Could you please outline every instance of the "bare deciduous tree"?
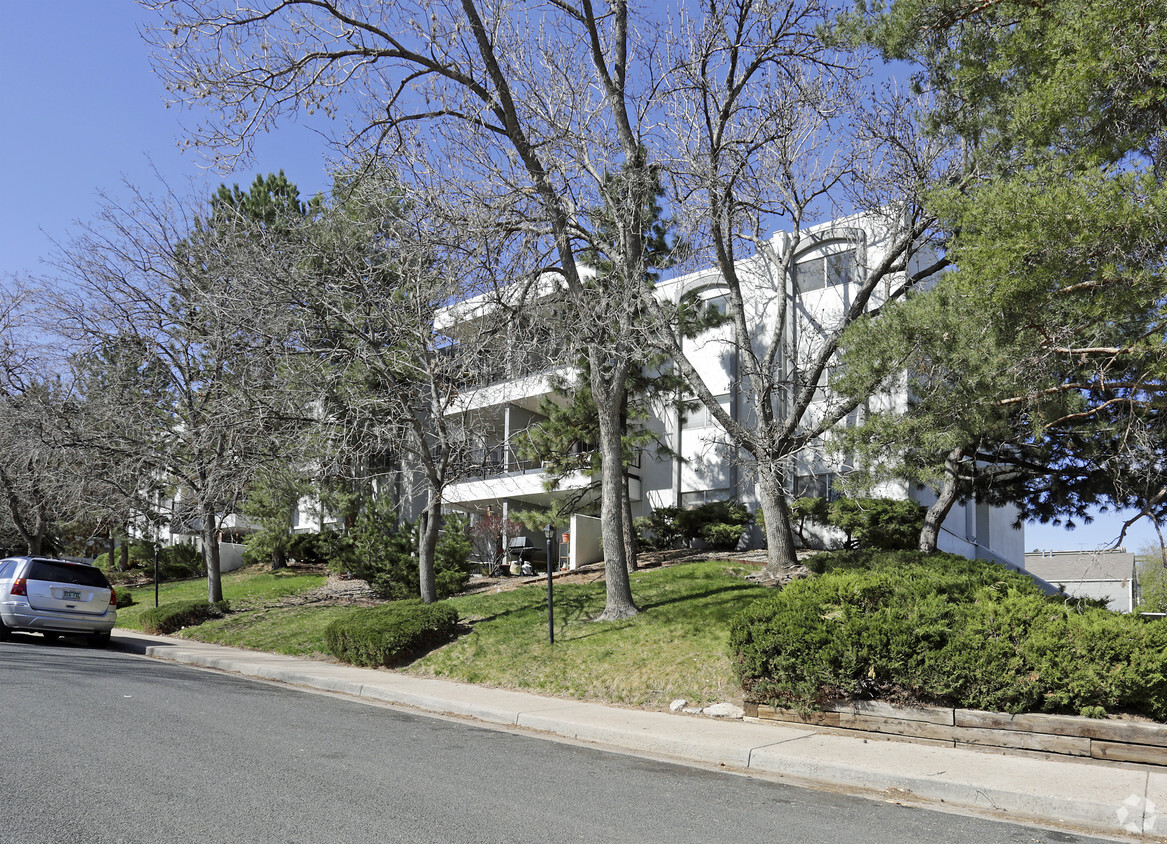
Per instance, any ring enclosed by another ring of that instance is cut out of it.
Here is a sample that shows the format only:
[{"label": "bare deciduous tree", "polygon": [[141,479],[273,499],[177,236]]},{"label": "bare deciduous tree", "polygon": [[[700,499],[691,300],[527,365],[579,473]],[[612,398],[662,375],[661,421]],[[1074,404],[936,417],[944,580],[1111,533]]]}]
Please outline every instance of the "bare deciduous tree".
[{"label": "bare deciduous tree", "polygon": [[[899,297],[942,267],[943,261],[915,266],[933,221],[922,208],[921,190],[936,165],[936,154],[920,138],[911,121],[911,103],[894,97],[885,101],[864,91],[863,59],[831,49],[821,37],[830,9],[816,0],[739,4],[714,1],[703,5],[704,18],[686,24],[679,35],[668,97],[677,212],[689,220],[685,236],[718,271],[708,282],[726,296],[730,327],[724,341],[732,356],[737,390],[748,406],[735,416],[718,400],[676,331],[662,334],[663,345],[724,433],[726,450],[745,449],[756,480],[772,568],[795,562],[793,537],[786,503],[798,455],[821,446],[821,439],[863,401],[824,393],[844,329],[880,303]],[[799,295],[796,267],[802,252],[814,244],[806,231],[815,224],[837,219],[850,212],[852,231],[839,230],[827,237],[849,243],[844,294],[817,307]],[[766,226],[778,223],[788,232],[777,250]],[[649,299],[663,327],[670,325],[662,303]]]},{"label": "bare deciduous tree", "polygon": [[[177,4],[151,0],[143,5],[161,13],[159,25],[149,33],[169,86],[180,100],[210,105],[214,114],[201,140],[243,152],[253,135],[288,113],[319,108],[332,112],[353,103],[363,116],[352,125],[349,143],[394,149],[418,139],[441,152],[431,162],[449,178],[448,187],[466,187],[476,203],[494,210],[494,225],[528,231],[545,240],[565,291],[566,307],[577,309],[572,324],[589,354],[591,387],[598,411],[603,457],[602,518],[608,592],[605,619],[635,615],[625,560],[621,485],[619,408],[638,339],[629,322],[645,276],[641,248],[642,212],[652,186],[645,133],[654,85],[648,20],[635,32],[626,2],[606,4],[481,2],[347,3],[334,0],[283,0],[248,9],[207,1]],[[587,287],[579,255],[588,246],[608,254],[612,268],[603,298]],[[614,245],[594,242],[591,211],[606,208],[617,232]],[[619,181],[604,178],[618,170],[625,174]]]},{"label": "bare deciduous tree", "polygon": [[[344,143],[404,161],[411,177],[485,211],[494,232],[525,233],[540,244],[544,269],[560,276],[568,322],[587,357],[602,460],[602,528],[608,592],[605,619],[635,614],[627,575],[621,490],[621,410],[628,376],[651,336],[669,351],[733,444],[749,452],[757,476],[773,563],[791,562],[794,549],[784,501],[793,459],[854,408],[838,402],[825,410],[813,406],[843,328],[871,306],[878,289],[900,296],[928,271],[903,279],[930,224],[915,194],[933,164],[898,102],[861,111],[861,60],[828,51],[820,35],[829,10],[820,0],[702,4],[699,15],[637,10],[626,2],[479,0],[379,3],[332,0],[271,0],[251,9],[209,0],[140,0],[161,17],[149,35],[163,76],[178,102],[211,108],[199,139],[231,155],[245,153],[255,133],[292,114],[319,109],[351,116]],[[681,337],[658,332],[673,316],[647,290],[643,234],[661,173],[671,177],[670,214],[690,220],[685,239],[715,264],[726,287],[751,413],[731,419],[684,356]],[[794,267],[802,230],[844,206],[877,217],[880,259],[859,272],[842,316],[817,330],[815,341],[799,349],[791,303]],[[794,230],[782,255],[751,276],[743,259],[769,248],[761,231],[783,216]],[[591,284],[582,256],[604,263],[602,290]],[[758,317],[770,335],[757,339]]]},{"label": "bare deciduous tree", "polygon": [[[300,376],[316,389],[322,445],[318,458],[333,466],[368,466],[390,457],[403,466],[398,490],[378,492],[397,495],[404,510],[415,491],[421,496],[417,551],[421,597],[428,603],[437,599],[434,562],[441,520],[443,494],[448,484],[463,477],[474,450],[455,410],[461,389],[486,378],[482,369],[490,364],[491,324],[460,325],[455,336],[444,335],[436,326],[438,311],[476,285],[472,244],[450,228],[448,216],[426,206],[417,195],[408,195],[394,175],[374,166],[359,176],[342,177],[331,201],[303,231],[298,269],[284,295],[293,307],[302,348]],[[416,490],[409,477],[414,470],[422,476]]]},{"label": "bare deciduous tree", "polygon": [[207,571],[209,600],[222,601],[218,538],[223,515],[233,513],[257,465],[286,457],[282,445],[288,424],[303,413],[292,383],[280,377],[286,358],[279,327],[287,308],[267,294],[272,279],[285,272],[289,249],[276,232],[257,228],[239,212],[181,200],[172,194],[157,200],[132,189],[129,203],[107,201],[101,213],[64,248],[56,262],[64,277],[57,282],[58,327],[92,376],[85,406],[95,417],[89,444],[110,457],[142,464],[157,480],[171,484],[199,527]]}]

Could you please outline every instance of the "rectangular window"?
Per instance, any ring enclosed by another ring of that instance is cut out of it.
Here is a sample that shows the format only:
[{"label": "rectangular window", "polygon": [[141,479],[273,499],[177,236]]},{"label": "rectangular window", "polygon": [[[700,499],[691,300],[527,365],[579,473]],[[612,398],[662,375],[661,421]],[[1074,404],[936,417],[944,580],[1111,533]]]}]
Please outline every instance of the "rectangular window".
[{"label": "rectangular window", "polygon": [[856,266],[854,250],[848,250],[831,255],[826,258],[826,284],[829,286],[841,284],[848,284],[854,281]]},{"label": "rectangular window", "polygon": [[[696,407],[684,414],[683,426],[684,430],[717,426],[717,422],[704,403],[698,402]],[[729,393],[715,397],[718,403],[726,413],[732,417],[732,407]]]},{"label": "rectangular window", "polygon": [[833,490],[833,473],[817,473],[813,474],[802,474],[796,475],[794,481],[793,498],[816,497],[831,500],[836,496]]},{"label": "rectangular window", "polygon": [[795,274],[796,288],[799,293],[804,293],[823,288],[825,281],[825,259],[819,258],[799,263],[796,267]]},{"label": "rectangular window", "polygon": [[36,560],[30,565],[27,576],[29,580],[33,580],[82,585],[97,588],[108,588],[109,584],[104,574],[100,569],[91,566],[43,560]]},{"label": "rectangular window", "polygon": [[730,489],[726,488],[720,488],[718,489],[683,492],[681,496],[681,506],[686,509],[690,509],[710,502],[727,500],[730,496]]},{"label": "rectangular window", "polygon": [[796,265],[795,272],[796,289],[799,294],[836,285],[846,285],[855,281],[857,268],[854,248],[820,258],[804,261]]}]

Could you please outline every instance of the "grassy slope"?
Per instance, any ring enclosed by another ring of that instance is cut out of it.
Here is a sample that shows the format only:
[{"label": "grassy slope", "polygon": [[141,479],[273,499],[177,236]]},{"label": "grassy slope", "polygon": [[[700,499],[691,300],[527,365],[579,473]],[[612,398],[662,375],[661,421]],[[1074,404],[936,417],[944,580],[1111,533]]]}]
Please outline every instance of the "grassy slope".
[{"label": "grassy slope", "polygon": [[[546,588],[537,584],[499,593],[461,596],[450,599],[470,630],[456,641],[421,658],[403,671],[501,687],[629,705],[660,707],[681,696],[697,704],[741,699],[725,645],[730,618],[764,591],[742,579],[742,569],[710,561],[649,570],[633,575],[633,592],[642,613],[631,621],[596,623],[589,621],[603,610],[604,583],[555,585],[555,645],[547,642]],[[252,587],[244,574],[236,581],[224,580],[224,593],[232,605],[232,614],[181,633],[205,641],[298,655],[318,655],[324,652],[323,632],[328,623],[352,610],[344,607],[275,607],[264,599],[278,597],[296,578],[263,572]],[[153,605],[153,587],[135,592],[135,599]],[[133,618],[122,619],[135,608],[119,611],[119,622],[128,627]],[[163,601],[203,596],[166,593]]]},{"label": "grassy slope", "polygon": [[[234,609],[245,610],[285,596],[307,591],[324,585],[326,577],[322,575],[306,574],[293,570],[271,571],[249,568],[222,575],[222,586],[224,597]],[[160,585],[159,603],[208,599],[206,578],[195,578]],[[129,589],[135,604],[118,610],[118,626],[138,630],[141,613],[154,606],[154,586],[150,585]],[[118,587],[119,591],[127,587]]]},{"label": "grassy slope", "polygon": [[604,609],[604,584],[558,586],[555,591],[556,643],[548,645],[545,589],[529,587],[495,595],[473,595],[453,600],[463,618],[474,626],[471,633],[413,663],[407,671],[485,684],[593,700],[658,707],[681,697],[700,704],[741,698],[726,649],[729,619],[760,594],[762,588],[745,582],[724,563],[698,563],[636,573],[632,578],[634,596],[643,613],[631,620],[599,623],[588,621]]}]

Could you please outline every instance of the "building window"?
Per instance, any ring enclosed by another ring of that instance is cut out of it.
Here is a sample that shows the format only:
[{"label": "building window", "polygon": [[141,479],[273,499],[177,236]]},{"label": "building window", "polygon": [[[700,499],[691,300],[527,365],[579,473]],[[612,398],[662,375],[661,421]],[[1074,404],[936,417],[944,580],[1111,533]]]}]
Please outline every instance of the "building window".
[{"label": "building window", "polygon": [[795,268],[795,285],[798,293],[804,293],[830,286],[851,284],[855,279],[857,267],[854,248],[798,263]]},{"label": "building window", "polygon": [[[704,403],[698,401],[696,406],[684,414],[683,428],[686,430],[711,427],[717,426],[717,422]],[[726,413],[732,417],[732,411],[731,398],[729,394],[723,394],[715,397],[718,403]]]},{"label": "building window", "polygon": [[731,491],[728,487],[719,489],[691,491],[681,493],[681,506],[685,509],[692,509],[707,503],[729,500]]},{"label": "building window", "polygon": [[834,473],[828,473],[799,474],[794,477],[793,499],[804,498],[824,498],[830,501],[839,496],[834,489]]}]

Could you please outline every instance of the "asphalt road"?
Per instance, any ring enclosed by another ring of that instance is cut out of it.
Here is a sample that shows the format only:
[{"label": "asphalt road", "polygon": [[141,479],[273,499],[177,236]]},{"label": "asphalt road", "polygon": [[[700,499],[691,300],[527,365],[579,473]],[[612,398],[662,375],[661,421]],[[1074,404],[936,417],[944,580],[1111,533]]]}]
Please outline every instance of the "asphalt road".
[{"label": "asphalt road", "polygon": [[233,842],[637,842],[790,842],[794,844],[825,842],[976,842],[1081,842],[1098,840],[786,786],[756,779],[651,761],[458,723],[82,646],[67,640],[51,645],[39,637],[15,635],[0,650],[0,842]]}]

